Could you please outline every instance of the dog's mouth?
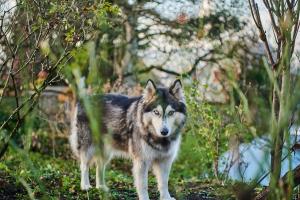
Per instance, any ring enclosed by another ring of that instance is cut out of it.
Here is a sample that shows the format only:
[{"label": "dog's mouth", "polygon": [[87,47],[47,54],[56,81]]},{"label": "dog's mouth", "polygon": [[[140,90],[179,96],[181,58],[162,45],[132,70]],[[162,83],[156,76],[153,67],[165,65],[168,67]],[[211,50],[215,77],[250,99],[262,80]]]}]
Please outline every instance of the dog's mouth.
[{"label": "dog's mouth", "polygon": [[162,138],[166,138],[170,137],[171,134],[164,135],[160,134],[159,137]]}]

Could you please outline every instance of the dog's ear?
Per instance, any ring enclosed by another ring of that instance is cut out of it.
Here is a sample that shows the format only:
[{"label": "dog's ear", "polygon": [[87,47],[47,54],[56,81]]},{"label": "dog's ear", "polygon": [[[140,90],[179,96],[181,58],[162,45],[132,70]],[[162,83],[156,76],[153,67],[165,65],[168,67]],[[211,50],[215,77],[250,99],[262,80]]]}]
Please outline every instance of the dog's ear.
[{"label": "dog's ear", "polygon": [[149,100],[150,99],[155,95],[156,91],[156,87],[154,83],[150,78],[149,80],[148,80],[143,92],[143,96],[145,100]]},{"label": "dog's ear", "polygon": [[180,80],[178,79],[176,80],[175,80],[173,84],[170,86],[169,90],[172,95],[177,99],[182,102],[185,102],[184,91],[182,87],[182,84]]}]

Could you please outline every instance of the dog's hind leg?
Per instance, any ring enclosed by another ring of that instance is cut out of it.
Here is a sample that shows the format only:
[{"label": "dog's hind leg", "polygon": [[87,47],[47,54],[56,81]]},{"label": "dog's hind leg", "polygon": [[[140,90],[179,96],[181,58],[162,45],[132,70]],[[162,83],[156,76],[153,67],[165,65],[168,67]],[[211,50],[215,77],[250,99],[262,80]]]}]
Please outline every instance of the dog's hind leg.
[{"label": "dog's hind leg", "polygon": [[91,186],[90,187],[89,174],[89,167],[92,156],[90,152],[88,151],[81,151],[80,154],[80,161],[81,179],[81,189],[84,190],[88,190]]},{"label": "dog's hind leg", "polygon": [[154,162],[153,165],[153,172],[156,177],[157,181],[158,188],[160,193],[160,200],[175,200],[175,198],[172,198],[169,193],[168,186],[169,174],[171,169],[172,161],[171,159],[166,159],[164,160],[159,160]]},{"label": "dog's hind leg", "polygon": [[100,158],[96,160],[96,188],[101,189],[105,190],[103,191],[107,191],[110,189],[106,186],[105,181],[105,170],[107,163],[108,165],[109,159],[101,158]]}]

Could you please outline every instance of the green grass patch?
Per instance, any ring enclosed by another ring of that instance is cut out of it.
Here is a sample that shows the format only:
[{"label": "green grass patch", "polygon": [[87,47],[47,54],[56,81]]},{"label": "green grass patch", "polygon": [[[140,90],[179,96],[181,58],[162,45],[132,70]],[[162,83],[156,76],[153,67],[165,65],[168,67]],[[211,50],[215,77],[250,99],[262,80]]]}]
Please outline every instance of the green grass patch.
[{"label": "green grass patch", "polygon": [[[133,182],[133,178],[131,174],[131,161],[117,159],[112,162],[108,168],[106,174],[106,180],[110,190],[107,194],[95,188],[93,188],[87,192],[80,190],[80,174],[79,167],[76,160],[69,158],[57,157],[53,157],[49,155],[38,152],[26,152],[17,148],[11,147],[0,164],[0,195],[5,199],[84,199],[123,199],[130,200],[137,199],[137,197]],[[198,167],[196,166],[182,166],[186,163],[177,161],[174,165],[170,178],[170,192],[178,199],[204,199],[205,196],[209,199],[230,199],[233,195],[228,192],[226,188],[214,181],[205,181],[195,178],[198,176],[193,176],[194,178],[185,178],[186,176],[191,177],[194,171],[191,167]],[[149,193],[151,199],[159,199],[159,194],[156,187],[156,181],[153,175],[150,173],[149,184]],[[95,187],[95,169],[92,168],[90,174],[91,185]]]}]

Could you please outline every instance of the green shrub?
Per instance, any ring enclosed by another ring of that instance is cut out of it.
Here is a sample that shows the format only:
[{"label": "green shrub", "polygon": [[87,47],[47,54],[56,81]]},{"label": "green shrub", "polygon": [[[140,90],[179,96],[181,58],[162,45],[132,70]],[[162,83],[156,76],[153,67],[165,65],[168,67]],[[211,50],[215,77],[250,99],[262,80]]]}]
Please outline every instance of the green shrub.
[{"label": "green shrub", "polygon": [[193,86],[185,89],[188,114],[188,118],[186,126],[186,130],[183,137],[183,143],[180,158],[181,162],[185,162],[184,166],[194,166],[192,170],[186,176],[188,177],[192,174],[198,174],[200,178],[207,177],[218,176],[218,161],[221,154],[228,150],[229,141],[234,137],[238,139],[242,138],[246,141],[250,141],[252,137],[249,127],[245,123],[242,118],[242,114],[243,112],[241,106],[237,107],[231,108],[229,104],[216,104],[209,102],[201,101],[199,91],[197,88],[198,83],[194,83]]}]

